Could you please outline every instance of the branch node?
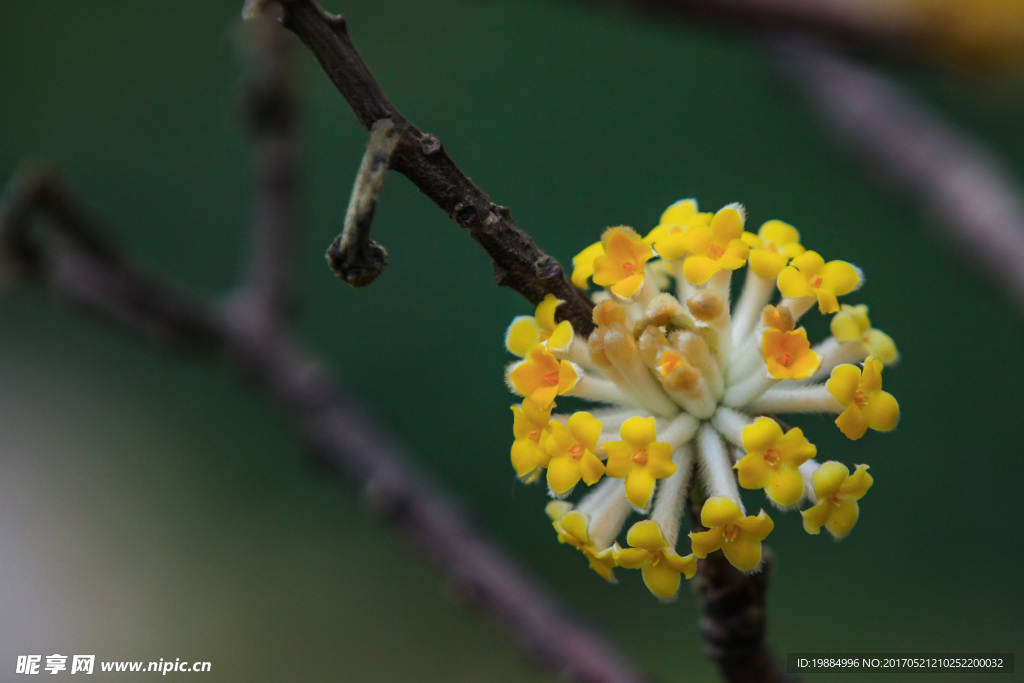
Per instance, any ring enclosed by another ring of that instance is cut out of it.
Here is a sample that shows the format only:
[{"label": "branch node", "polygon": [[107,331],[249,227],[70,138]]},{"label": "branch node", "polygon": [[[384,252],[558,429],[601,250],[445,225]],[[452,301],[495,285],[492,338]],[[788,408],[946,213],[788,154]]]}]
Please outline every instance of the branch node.
[{"label": "branch node", "polygon": [[387,264],[387,252],[384,247],[369,238],[373,218],[391,158],[400,139],[399,132],[391,119],[382,119],[373,124],[365,153],[354,184],[342,232],[327,249],[326,258],[331,268],[338,277],[356,287],[363,287],[373,282]]},{"label": "branch node", "polygon": [[538,273],[543,280],[554,280],[559,278],[563,275],[563,270],[561,264],[557,260],[549,256],[545,256],[538,264]]},{"label": "branch node", "polygon": [[436,136],[432,134],[424,134],[421,140],[421,149],[423,154],[428,156],[436,154],[443,150],[443,145],[441,140]]},{"label": "branch node", "polygon": [[[466,228],[477,226],[481,223],[479,210],[475,204],[468,198],[456,204],[451,215],[452,219],[461,227]],[[487,218],[491,218],[490,206],[488,209],[488,214]]]}]

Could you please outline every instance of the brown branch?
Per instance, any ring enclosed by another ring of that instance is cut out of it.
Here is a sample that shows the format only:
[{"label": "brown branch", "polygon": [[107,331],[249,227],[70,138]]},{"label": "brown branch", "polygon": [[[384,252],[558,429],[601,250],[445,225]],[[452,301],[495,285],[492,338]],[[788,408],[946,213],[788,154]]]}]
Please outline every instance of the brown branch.
[{"label": "brown branch", "polygon": [[[492,203],[488,195],[465,175],[446,153],[438,137],[424,133],[403,116],[386,96],[353,45],[342,17],[328,14],[311,0],[284,0],[282,24],[299,37],[313,53],[329,77],[347,101],[361,124],[368,129],[378,120],[391,119],[399,138],[390,167],[403,174],[459,225],[470,230],[471,236],[492,256],[497,284],[513,288],[535,305],[549,292],[565,302],[558,310],[559,317],[570,321],[576,330],[585,336],[594,328],[591,318],[592,304],[587,296],[570,283],[558,261],[541,251],[533,241],[513,220],[507,208]],[[246,5],[250,14],[257,10],[261,2]]]},{"label": "brown branch", "polygon": [[[785,664],[775,657],[767,642],[767,620],[766,599],[772,560],[770,553],[766,547],[762,570],[756,574],[745,574],[732,566],[722,552],[715,552],[698,562],[697,574],[692,584],[701,610],[700,629],[705,655],[716,664],[723,679],[732,683],[797,683],[800,678],[786,671]],[[699,522],[703,500],[690,499],[690,513],[694,533],[705,530]]]},{"label": "brown branch", "polygon": [[853,154],[859,158],[900,197],[913,201],[934,223],[942,227],[957,246],[980,266],[980,270],[1009,292],[1020,308],[1024,309],[1024,205],[1022,187],[992,153],[947,122],[908,91],[887,78],[805,42],[789,41],[774,44],[787,74],[818,113],[824,126]]}]

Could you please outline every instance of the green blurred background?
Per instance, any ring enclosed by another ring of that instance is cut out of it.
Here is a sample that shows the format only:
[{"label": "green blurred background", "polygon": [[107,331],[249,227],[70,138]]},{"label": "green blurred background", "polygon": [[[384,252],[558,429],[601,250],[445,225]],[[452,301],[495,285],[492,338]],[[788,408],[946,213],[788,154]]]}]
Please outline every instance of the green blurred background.
[{"label": "green blurred background", "polygon": [[[695,195],[707,209],[742,200],[753,226],[776,216],[796,224],[810,247],[864,268],[867,285],[846,301],[871,305],[872,321],[897,339],[904,360],[885,377],[903,410],[899,430],[849,443],[824,416],[798,420],[825,458],[870,465],[876,480],[855,533],[841,544],[804,534],[798,513],[776,514],[769,636],[779,652],[1007,652],[1024,642],[1019,580],[1021,445],[1017,406],[1024,381],[1022,315],[916,212],[883,192],[831,145],[764,55],[742,37],[693,25],[676,26],[554,1],[354,0],[328,6],[347,15],[355,42],[395,104],[423,129],[440,136],[451,156],[549,252],[565,263],[608,225],[627,223],[646,231],[671,200]],[[32,287],[12,287],[0,301],[0,679],[9,680],[18,654],[96,654],[100,660],[210,660],[216,681],[545,681],[496,627],[463,606],[413,551],[363,512],[355,495],[307,459],[295,435],[264,398],[206,359],[143,344]],[[714,669],[701,656],[692,595],[666,607],[647,594],[636,572],[621,572],[619,586],[606,586],[576,553],[558,544],[543,512],[544,491],[516,483],[508,461],[511,399],[502,381],[504,329],[511,317],[531,310],[516,294],[494,287],[487,255],[401,176],[389,178],[374,234],[390,250],[391,264],[374,286],[356,291],[335,280],[321,254],[338,229],[366,136],[307,52],[298,52],[304,160],[301,330],[351,391],[367,404],[480,526],[576,611],[607,632],[625,653],[661,680],[710,680]],[[123,249],[166,279],[215,295],[234,283],[246,242],[247,152],[236,118],[238,2],[6,3],[0,30],[0,175],[6,180],[25,156],[50,158]],[[961,81],[943,72],[901,67],[898,77],[996,150],[1022,176],[1021,83]]]}]

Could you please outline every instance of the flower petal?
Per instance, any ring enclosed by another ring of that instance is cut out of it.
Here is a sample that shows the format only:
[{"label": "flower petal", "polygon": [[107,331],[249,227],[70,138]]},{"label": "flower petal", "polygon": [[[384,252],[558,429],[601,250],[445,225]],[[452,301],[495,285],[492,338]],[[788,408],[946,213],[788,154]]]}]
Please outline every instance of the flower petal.
[{"label": "flower petal", "polygon": [[601,421],[587,412],[581,411],[573,414],[569,419],[567,424],[569,431],[577,441],[584,445],[588,451],[596,451],[598,439],[601,433]]},{"label": "flower petal", "polygon": [[533,316],[517,316],[513,320],[506,333],[505,344],[508,351],[519,357],[525,357],[531,348],[540,342],[539,338],[541,329],[536,320]]},{"label": "flower petal", "polygon": [[804,492],[804,480],[798,469],[780,468],[773,473],[765,490],[766,495],[777,504],[784,507],[792,505],[800,501]]},{"label": "flower petal", "polygon": [[720,549],[724,540],[720,527],[701,532],[694,532],[689,534],[693,554],[698,558],[704,559],[707,555]]},{"label": "flower petal", "polygon": [[854,500],[845,500],[839,505],[834,507],[830,516],[825,524],[826,529],[837,539],[843,538],[849,534],[859,517],[859,508],[858,503]]},{"label": "flower petal", "polygon": [[702,509],[701,516],[701,523],[709,529],[719,527],[736,522],[744,517],[736,501],[724,496],[708,498]]},{"label": "flower petal", "polygon": [[641,450],[647,447],[651,443],[655,441],[655,422],[653,417],[631,417],[624,422],[620,428],[620,434],[623,440],[628,443],[636,450]]},{"label": "flower petal", "polygon": [[852,440],[857,440],[864,436],[868,427],[868,422],[863,409],[855,403],[852,403],[836,418],[835,423],[839,428],[843,434]]},{"label": "flower petal", "polygon": [[655,479],[650,473],[647,468],[634,468],[625,479],[625,488],[627,500],[636,508],[640,510],[646,509],[650,503],[651,498],[653,494],[655,483]]},{"label": "flower petal", "polygon": [[549,463],[547,471],[547,483],[553,493],[560,496],[572,490],[582,477],[579,465],[568,456],[552,457]]},{"label": "flower petal", "polygon": [[860,382],[861,374],[860,368],[853,365],[843,364],[834,368],[826,385],[828,391],[841,405],[848,406],[852,403]]},{"label": "flower petal", "polygon": [[722,550],[726,557],[733,566],[742,571],[753,571],[761,564],[762,556],[761,542],[750,538],[741,537],[734,541],[723,544]]},{"label": "flower petal", "polygon": [[695,284],[704,284],[716,273],[722,269],[717,262],[706,256],[695,254],[686,258],[683,265],[683,273],[685,278],[689,281]]},{"label": "flower petal", "polygon": [[672,600],[676,597],[681,582],[680,573],[676,571],[666,562],[645,564],[641,569],[643,579],[645,584],[652,594],[666,601]]},{"label": "flower petal", "polygon": [[641,548],[648,551],[662,550],[668,547],[668,543],[661,531],[660,526],[654,521],[649,519],[638,522],[631,527],[627,535],[627,543],[635,548]]},{"label": "flower petal", "polygon": [[889,392],[880,391],[870,399],[869,405],[865,407],[865,414],[868,426],[872,429],[879,431],[890,431],[895,427],[899,419],[899,406],[897,401]]}]

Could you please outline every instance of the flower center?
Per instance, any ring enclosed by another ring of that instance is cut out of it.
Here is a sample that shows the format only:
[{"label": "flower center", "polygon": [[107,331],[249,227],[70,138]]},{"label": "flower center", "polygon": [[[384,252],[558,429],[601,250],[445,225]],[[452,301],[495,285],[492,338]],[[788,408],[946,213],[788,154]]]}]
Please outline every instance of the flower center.
[{"label": "flower center", "polygon": [[649,560],[652,566],[657,566],[662,558],[662,552],[653,550],[648,550]]},{"label": "flower center", "polygon": [[821,276],[817,276],[811,279],[809,284],[813,288],[820,288],[823,280]]},{"label": "flower center", "polygon": [[766,449],[764,456],[764,460],[766,464],[770,467],[777,467],[780,458],[778,450],[773,448]]},{"label": "flower center", "polygon": [[682,363],[682,357],[670,351],[665,351],[662,355],[660,369],[661,374],[665,376],[669,375]]},{"label": "flower center", "polygon": [[838,507],[843,503],[845,496],[841,491],[837,491],[829,498],[829,502],[833,505]]},{"label": "flower center", "polygon": [[792,354],[788,352],[784,352],[777,355],[776,358],[777,362],[784,367],[788,367],[792,361]]},{"label": "flower center", "polygon": [[550,385],[557,385],[559,377],[559,372],[557,370],[547,373],[543,377],[545,382]]},{"label": "flower center", "polygon": [[642,467],[646,465],[648,461],[648,454],[646,450],[642,449],[633,454],[632,459],[633,463],[638,466]]},{"label": "flower center", "polygon": [[722,527],[723,541],[726,542],[733,542],[738,536],[740,531],[738,525],[728,524]]},{"label": "flower center", "polygon": [[541,430],[538,426],[529,431],[528,436],[529,439],[535,441],[539,441],[539,437],[541,432]]},{"label": "flower center", "polygon": [[544,342],[548,340],[551,336],[551,332],[547,330],[541,330],[538,334],[538,339],[540,342]]},{"label": "flower center", "polygon": [[624,273],[628,276],[634,275],[637,269],[636,264],[630,261],[625,261],[622,265],[622,269]]},{"label": "flower center", "polygon": [[869,401],[867,394],[862,390],[859,389],[855,391],[854,400],[855,404],[861,407],[866,407]]},{"label": "flower center", "polygon": [[709,247],[709,257],[714,260],[718,260],[724,255],[725,251],[721,246],[716,243],[712,242]]},{"label": "flower center", "polygon": [[568,452],[571,458],[575,461],[579,461],[582,459],[584,451],[585,450],[583,445],[577,443],[568,448]]}]

